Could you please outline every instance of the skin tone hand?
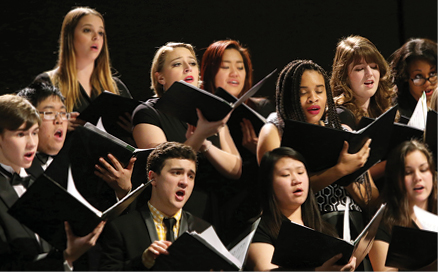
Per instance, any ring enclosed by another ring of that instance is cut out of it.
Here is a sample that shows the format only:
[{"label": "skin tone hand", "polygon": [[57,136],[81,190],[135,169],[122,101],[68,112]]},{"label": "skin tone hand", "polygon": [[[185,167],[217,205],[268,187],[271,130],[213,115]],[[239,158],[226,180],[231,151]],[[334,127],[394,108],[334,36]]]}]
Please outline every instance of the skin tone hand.
[{"label": "skin tone hand", "polygon": [[77,118],[78,117],[80,113],[78,112],[71,112],[71,116],[69,121],[68,124],[68,131],[72,131],[75,130],[76,127],[83,126],[86,122],[82,120]]},{"label": "skin tone hand", "polygon": [[339,179],[361,168],[366,162],[370,153],[370,149],[369,147],[372,139],[368,139],[362,148],[357,153],[353,154],[348,153],[348,142],[345,142],[341,151],[338,159],[338,163],[334,166],[328,169],[321,171],[317,173],[313,173],[310,178],[312,189],[317,192],[328,186]]},{"label": "skin tone hand", "polygon": [[371,139],[368,139],[362,148],[357,153],[353,154],[348,153],[349,144],[345,140],[344,145],[339,157],[337,166],[340,172],[343,176],[350,174],[364,166],[368,158],[370,153],[370,149],[369,147],[371,143]]},{"label": "skin tone hand", "polygon": [[242,146],[243,146],[254,154],[256,154],[257,148],[258,138],[253,127],[251,122],[248,120],[244,118],[240,124],[241,124],[242,134],[243,134],[242,141]]},{"label": "skin tone hand", "polygon": [[64,258],[68,263],[71,267],[75,260],[76,260],[87,251],[96,244],[96,242],[102,231],[106,223],[105,221],[102,221],[92,232],[87,235],[82,237],[78,237],[74,235],[68,222],[64,222],[67,239],[67,248],[63,251]]},{"label": "skin tone hand", "polygon": [[336,263],[342,256],[342,254],[338,254],[333,257],[325,262],[322,266],[315,268],[315,271],[354,271],[356,266],[356,258],[352,257],[346,265],[336,265]]},{"label": "skin tone hand", "polygon": [[126,168],[124,168],[116,158],[112,154],[108,154],[107,158],[108,157],[112,164],[108,163],[105,159],[101,157],[99,161],[101,165],[97,164],[95,166],[96,170],[95,175],[106,181],[109,186],[114,190],[116,194],[118,199],[122,199],[123,197],[127,195],[132,188],[131,177],[136,157],[131,158]]},{"label": "skin tone hand", "polygon": [[146,268],[151,268],[146,265],[153,263],[156,258],[161,254],[169,255],[168,254],[167,248],[173,243],[169,241],[155,241],[143,252],[142,257],[142,261]]},{"label": "skin tone hand", "polygon": [[[197,144],[193,143],[193,145],[189,143],[195,150],[199,150],[201,147],[206,147],[208,143],[207,142],[206,138],[219,133],[224,127],[230,117],[231,112],[223,119],[218,121],[210,122],[204,117],[199,109],[196,109],[198,118],[197,126],[195,127],[190,124],[186,132],[186,136],[187,140],[192,139],[203,139],[203,141]],[[193,137],[195,135],[198,137]]]}]

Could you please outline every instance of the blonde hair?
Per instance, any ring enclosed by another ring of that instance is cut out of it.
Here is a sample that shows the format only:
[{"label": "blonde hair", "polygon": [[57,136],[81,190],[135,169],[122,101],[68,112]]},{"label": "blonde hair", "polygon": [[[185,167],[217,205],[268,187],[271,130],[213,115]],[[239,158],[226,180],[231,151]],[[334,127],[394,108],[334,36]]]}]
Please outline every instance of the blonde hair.
[{"label": "blonde hair", "polygon": [[[59,50],[58,61],[55,69],[48,73],[52,82],[62,93],[66,99],[65,104],[68,111],[73,111],[75,106],[79,106],[80,88],[77,77],[76,62],[76,57],[74,51],[74,35],[75,29],[80,19],[87,15],[93,15],[99,17],[104,24],[103,16],[95,10],[87,7],[77,7],[68,12],[64,19],[59,40]],[[103,41],[103,46],[101,51],[95,62],[95,66],[90,80],[92,88],[99,94],[105,90],[109,91],[116,94],[120,94],[115,82],[112,77],[108,47],[106,36],[104,32]]]},{"label": "blonde hair", "polygon": [[[365,38],[360,36],[350,36],[341,40],[338,44],[333,62],[332,73],[330,83],[334,96],[335,101],[337,105],[342,105],[352,111],[356,118],[356,123],[360,120],[362,116],[368,116],[374,118],[379,116],[392,106],[392,102],[395,95],[390,68],[387,62],[372,42]],[[354,92],[349,85],[348,78],[348,67],[352,62],[354,66],[363,59],[368,63],[377,63],[380,73],[380,78],[377,90],[374,96],[370,98],[370,103],[367,112],[361,109],[355,102]]]},{"label": "blonde hair", "polygon": [[[196,55],[193,46],[189,44],[184,43],[172,42],[168,42],[157,50],[155,54],[152,62],[150,74],[151,82],[151,88],[159,98],[162,96],[164,92],[163,85],[159,83],[155,75],[156,72],[162,72],[166,58],[167,53],[175,48],[181,47],[189,50],[196,60]],[[198,62],[197,65],[198,67]]]}]

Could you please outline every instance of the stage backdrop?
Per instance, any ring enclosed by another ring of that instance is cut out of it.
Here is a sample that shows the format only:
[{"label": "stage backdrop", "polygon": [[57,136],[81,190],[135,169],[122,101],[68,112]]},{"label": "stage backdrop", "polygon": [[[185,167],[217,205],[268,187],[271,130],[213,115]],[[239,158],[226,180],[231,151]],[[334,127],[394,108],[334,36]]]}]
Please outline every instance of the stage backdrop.
[{"label": "stage backdrop", "polygon": [[[59,33],[64,15],[74,6],[88,6],[96,9],[104,15],[112,65],[136,99],[145,100],[151,96],[149,73],[152,58],[157,48],[169,41],[176,41],[190,43],[196,47],[199,62],[206,47],[214,41],[229,38],[238,40],[249,48],[252,56],[255,82],[259,80],[275,68],[281,69],[289,62],[298,58],[312,59],[330,72],[336,44],[340,38],[353,34],[361,35],[371,40],[386,58],[410,37],[425,37],[437,40],[437,0],[370,0],[366,1],[346,0],[303,0],[265,1],[249,0],[189,1],[164,0],[110,1],[71,1],[47,0],[45,1],[8,1],[0,10],[0,31],[2,39],[0,46],[0,94],[15,92],[29,84],[37,74],[51,69],[56,65]],[[273,97],[275,91],[274,78],[261,91],[261,95]]]}]

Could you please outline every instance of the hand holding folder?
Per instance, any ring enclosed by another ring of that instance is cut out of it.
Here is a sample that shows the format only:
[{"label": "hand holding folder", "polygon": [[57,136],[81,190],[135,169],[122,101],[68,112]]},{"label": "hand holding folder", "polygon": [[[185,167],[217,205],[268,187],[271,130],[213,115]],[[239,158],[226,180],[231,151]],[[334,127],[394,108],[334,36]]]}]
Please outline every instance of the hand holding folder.
[{"label": "hand holding folder", "polygon": [[196,126],[198,118],[197,116],[196,109],[200,109],[204,117],[210,122],[222,120],[232,111],[238,107],[257,92],[268,78],[273,75],[276,70],[274,70],[236,101],[231,103],[216,95],[196,87],[183,81],[175,82],[162,96],[155,105],[155,108],[161,111],[177,118],[194,126]]},{"label": "hand holding folder", "polygon": [[348,152],[352,154],[358,152],[367,140],[371,138],[370,153],[366,164],[356,171],[350,174],[345,176],[336,182],[340,185],[345,186],[349,184],[375,164],[379,162],[387,152],[388,145],[392,130],[397,107],[393,107],[364,128],[356,132],[345,131],[313,124],[291,120],[285,120],[285,126],[281,145],[290,147],[301,153],[306,158],[309,172],[317,172],[327,169],[336,165],[345,140],[349,143],[349,147]]}]

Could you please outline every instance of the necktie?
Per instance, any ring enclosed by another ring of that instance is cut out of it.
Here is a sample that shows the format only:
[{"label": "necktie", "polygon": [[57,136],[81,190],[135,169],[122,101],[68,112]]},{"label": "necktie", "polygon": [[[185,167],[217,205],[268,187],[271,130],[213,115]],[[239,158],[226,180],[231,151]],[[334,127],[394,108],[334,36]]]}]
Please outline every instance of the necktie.
[{"label": "necktie", "polygon": [[15,173],[12,176],[11,181],[10,181],[12,186],[20,185],[20,184],[24,186],[26,189],[28,188],[31,177],[29,176],[22,178],[19,174]]},{"label": "necktie", "polygon": [[173,229],[176,222],[176,219],[172,217],[173,218],[165,218],[164,217],[163,222],[166,226],[167,230],[166,236],[166,240],[169,241],[174,242],[175,238],[174,237],[174,233]]}]

